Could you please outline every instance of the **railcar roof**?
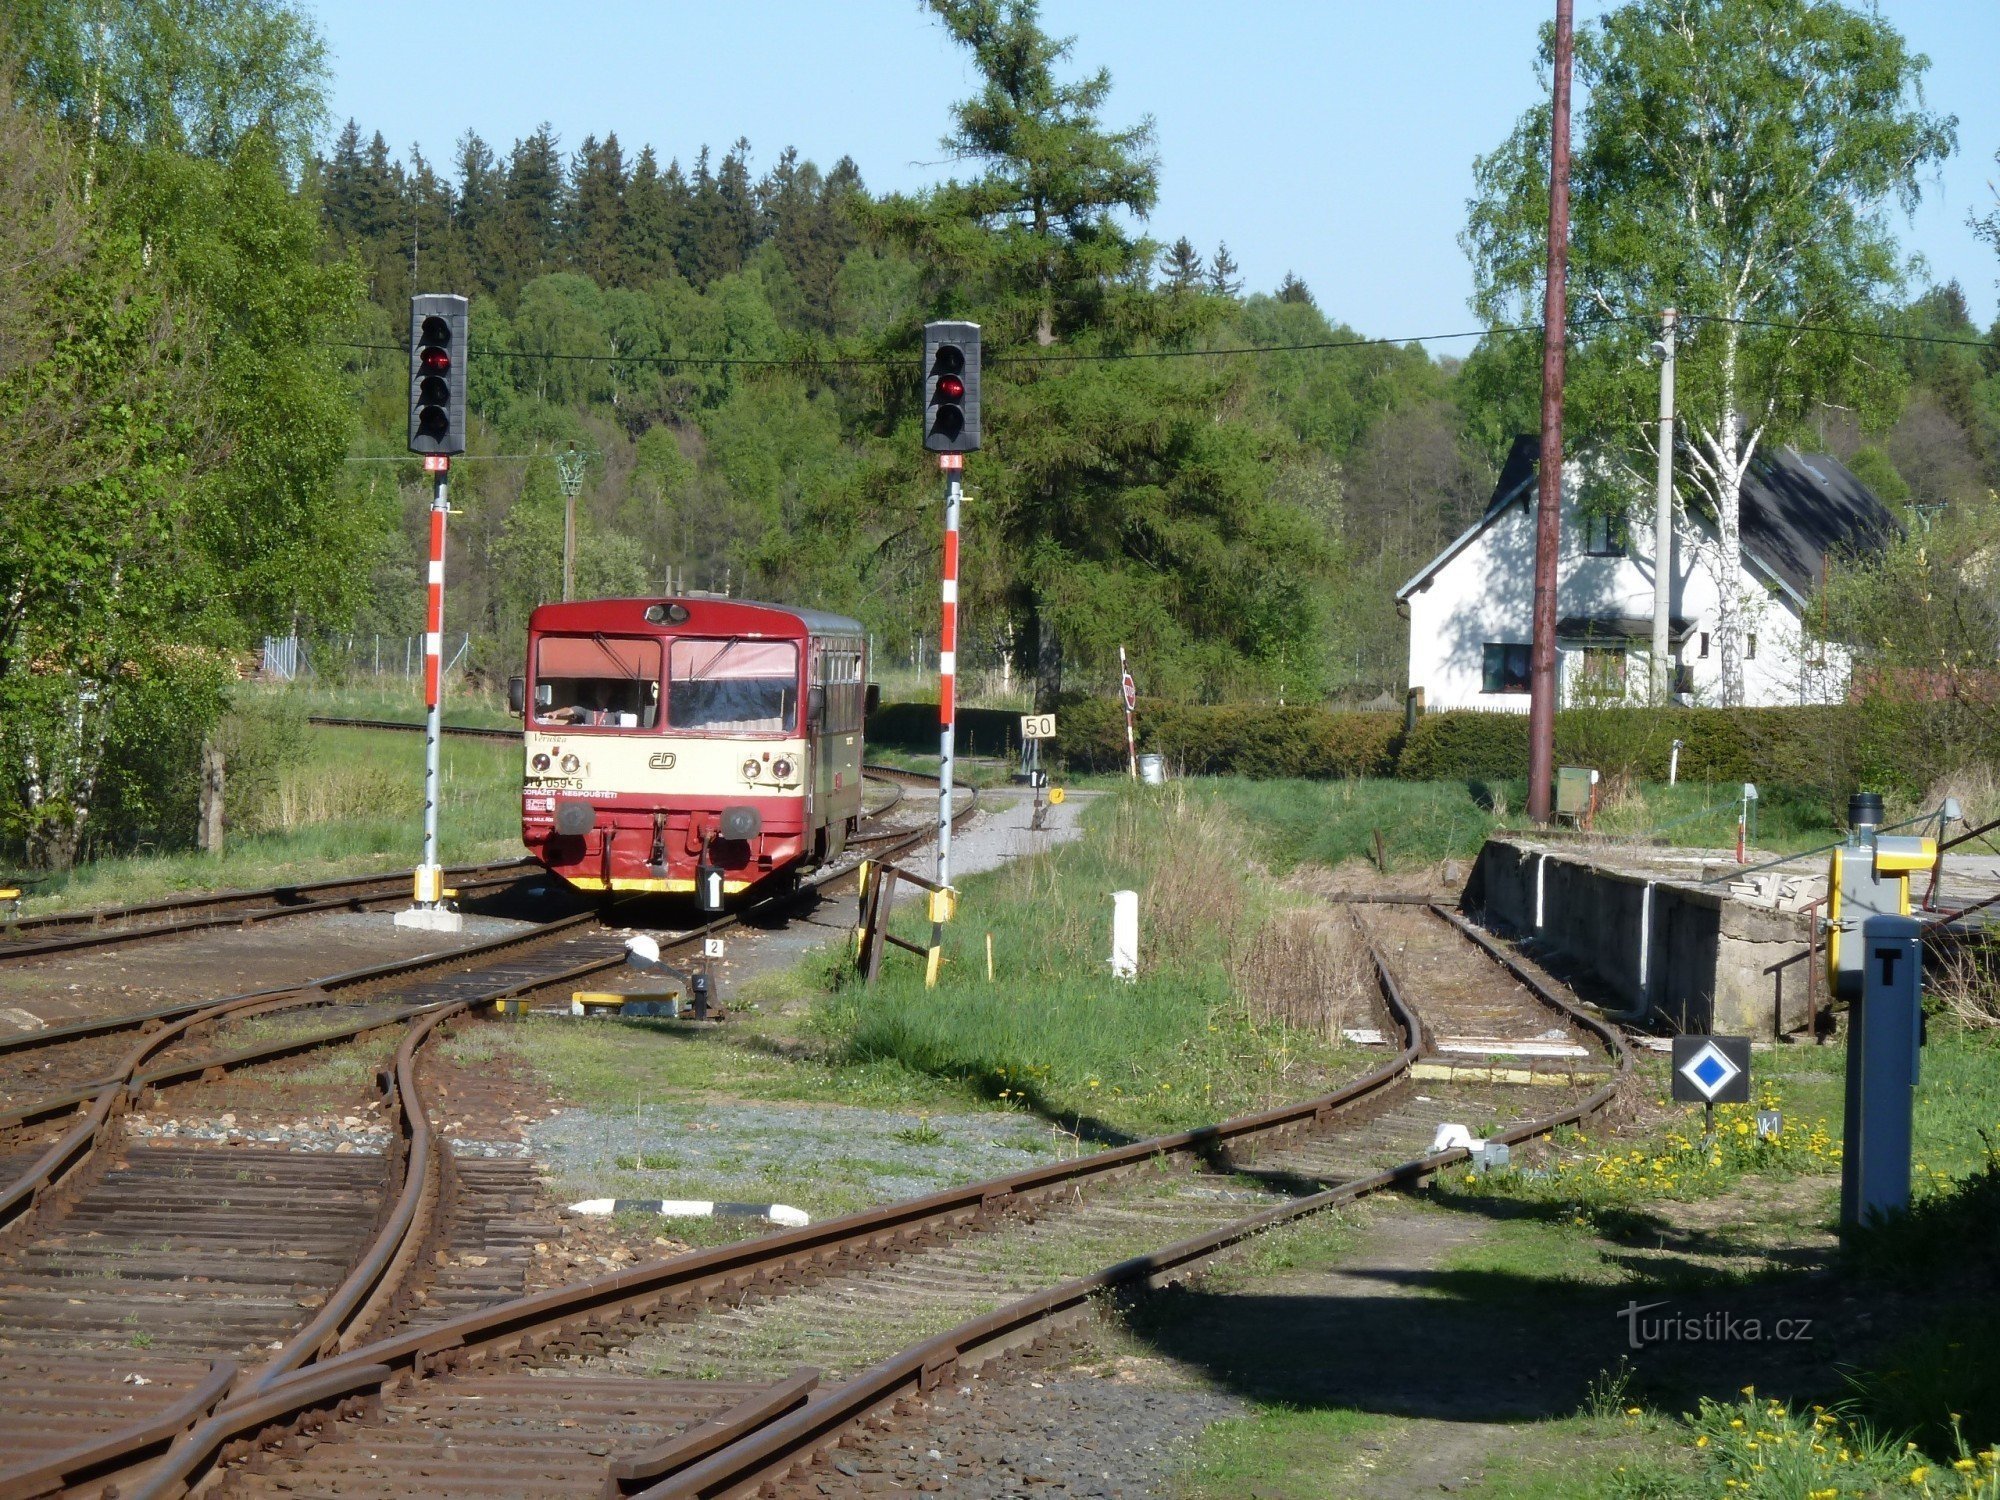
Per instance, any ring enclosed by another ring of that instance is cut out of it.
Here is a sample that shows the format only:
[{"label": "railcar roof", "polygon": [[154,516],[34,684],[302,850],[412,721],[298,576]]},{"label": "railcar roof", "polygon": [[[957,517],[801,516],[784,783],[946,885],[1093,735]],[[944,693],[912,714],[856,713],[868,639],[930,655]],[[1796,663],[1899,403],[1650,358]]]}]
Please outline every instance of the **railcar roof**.
[{"label": "railcar roof", "polygon": [[[543,632],[590,631],[699,633],[826,634],[862,635],[865,627],[853,619],[823,611],[735,598],[692,595],[601,599],[542,604],[532,612],[530,628]],[[656,604],[679,604],[689,612],[687,622],[665,627],[645,621],[644,609]]]}]

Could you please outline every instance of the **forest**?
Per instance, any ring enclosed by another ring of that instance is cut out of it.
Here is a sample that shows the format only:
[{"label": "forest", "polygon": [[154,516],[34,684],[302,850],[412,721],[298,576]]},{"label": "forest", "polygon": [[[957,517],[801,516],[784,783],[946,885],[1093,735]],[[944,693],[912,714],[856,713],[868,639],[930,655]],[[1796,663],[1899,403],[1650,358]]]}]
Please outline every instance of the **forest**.
[{"label": "forest", "polygon": [[[850,159],[823,166],[716,121],[717,140],[630,144],[615,127],[567,143],[548,125],[501,150],[469,126],[455,143],[389,143],[365,121],[328,121],[326,55],[307,18],[279,0],[29,0],[11,23],[0,125],[0,253],[23,271],[0,283],[1,732],[6,739],[5,835],[38,862],[65,862],[96,842],[177,836],[183,769],[259,637],[295,632],[307,641],[420,631],[423,476],[405,451],[407,298],[416,290],[471,297],[470,449],[455,466],[448,630],[471,634],[470,669],[491,681],[514,666],[528,610],[560,592],[563,519],[556,455],[585,457],[576,576],[582,594],[708,589],[843,610],[865,621],[884,665],[917,665],[935,645],[939,486],[918,438],[919,328],[931,317],[971,317],[986,330],[985,447],[967,466],[961,665],[1030,687],[1037,701],[1107,690],[1124,644],[1147,693],[1186,702],[1395,703],[1405,648],[1393,590],[1481,511],[1511,438],[1535,425],[1539,339],[1509,309],[1532,288],[1507,248],[1534,226],[1523,133],[1477,165],[1464,245],[1481,271],[1476,339],[1428,344],[1365,326],[1366,287],[1245,286],[1226,244],[1199,248],[1152,218],[1165,171],[1142,101],[1123,99],[1080,39],[1050,35],[1031,0],[933,0],[928,9],[972,59],[980,87],[936,123],[951,175],[919,195],[876,194]],[[1779,290],[1769,308],[1884,334],[1860,361],[1847,345],[1767,367],[1799,400],[1773,403],[1769,439],[1831,449],[1910,515],[1939,519],[1968,558],[1986,546],[2000,473],[2000,327],[1975,328],[1962,290],[1910,274],[1886,211],[1952,143],[1948,126],[1906,104],[1923,70],[1883,21],[1862,19],[1866,96],[1914,140],[1895,166],[1840,185],[1855,251],[1825,286]],[[1576,298],[1573,432],[1611,443],[1653,377],[1627,355],[1657,288],[1627,276],[1622,305]],[[1642,49],[1653,0],[1630,0],[1598,31],[1600,47]],[[1578,256],[1602,289],[1618,281],[1585,236],[1593,185],[1579,181]],[[1758,0],[1762,10],[1847,23],[1855,12],[1816,0]]]}]

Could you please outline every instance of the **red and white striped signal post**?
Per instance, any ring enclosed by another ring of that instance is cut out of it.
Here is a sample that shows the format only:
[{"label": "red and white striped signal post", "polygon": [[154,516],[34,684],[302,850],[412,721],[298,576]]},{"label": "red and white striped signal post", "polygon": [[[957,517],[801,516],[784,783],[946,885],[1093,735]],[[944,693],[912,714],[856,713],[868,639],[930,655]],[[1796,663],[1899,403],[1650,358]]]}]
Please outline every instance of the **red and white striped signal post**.
[{"label": "red and white striped signal post", "polygon": [[438,843],[440,777],[443,593],[450,456],[465,452],[465,357],[467,349],[467,301],[462,296],[424,293],[411,299],[409,448],[422,456],[424,470],[432,478],[425,642],[426,745],[423,855],[414,877],[414,906],[395,917],[397,925],[433,930],[459,930],[463,918],[447,906]]},{"label": "red and white striped signal post", "polygon": [[960,515],[964,459],[961,454],[949,453],[939,455],[939,467],[947,479],[942,561],[942,605],[939,656],[940,760],[940,793],[936,880],[940,886],[950,886],[949,853],[955,743],[955,697]]},{"label": "red and white striped signal post", "polygon": [[1138,707],[1138,686],[1132,682],[1132,672],[1124,659],[1124,645],[1118,648],[1118,695],[1126,701],[1126,773],[1135,783],[1138,778],[1138,736],[1132,733],[1132,710]]},{"label": "red and white striped signal post", "polygon": [[413,919],[403,925],[457,927],[457,914],[444,907],[443,873],[438,848],[440,772],[443,606],[446,530],[448,514],[448,455],[425,456],[424,467],[433,477],[427,576],[427,609],[424,642],[424,684],[426,715],[426,741],[423,855],[415,874],[415,909],[402,915]]},{"label": "red and white striped signal post", "polygon": [[[943,544],[941,629],[939,643],[940,764],[936,880],[940,887],[950,887],[950,841],[954,759],[960,511],[964,454],[980,448],[980,380],[981,346],[979,325],[960,321],[936,321],[924,326],[924,447],[939,455],[939,466],[946,479],[946,509]],[[941,925],[948,915],[952,898],[942,891],[933,900],[933,935],[931,977],[934,981]]]}]

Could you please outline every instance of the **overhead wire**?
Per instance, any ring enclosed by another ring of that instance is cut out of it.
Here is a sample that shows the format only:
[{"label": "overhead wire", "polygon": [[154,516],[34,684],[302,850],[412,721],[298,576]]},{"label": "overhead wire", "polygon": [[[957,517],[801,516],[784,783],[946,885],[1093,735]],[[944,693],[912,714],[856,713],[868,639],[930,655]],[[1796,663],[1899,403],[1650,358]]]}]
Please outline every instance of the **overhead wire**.
[{"label": "overhead wire", "polygon": [[[1008,353],[988,355],[985,365],[1077,364],[1208,358],[1228,358],[1339,351],[1375,347],[1395,347],[1483,338],[1494,335],[1542,332],[1540,324],[1517,324],[1397,337],[1361,337],[1282,344],[1095,352]],[[599,364],[606,363],[671,369],[684,367],[788,369],[804,373],[843,368],[888,368],[912,363],[908,355],[753,356],[641,354],[500,348],[479,350],[482,357],[529,361]],[[1683,312],[1683,326],[1706,322],[1777,331],[1822,334],[1881,342],[1996,349],[1992,339],[1739,317],[1697,312]],[[406,345],[358,341],[327,341],[325,347],[408,355]],[[1652,319],[1629,313],[1591,317],[1592,324],[1627,323],[1650,327]]]}]

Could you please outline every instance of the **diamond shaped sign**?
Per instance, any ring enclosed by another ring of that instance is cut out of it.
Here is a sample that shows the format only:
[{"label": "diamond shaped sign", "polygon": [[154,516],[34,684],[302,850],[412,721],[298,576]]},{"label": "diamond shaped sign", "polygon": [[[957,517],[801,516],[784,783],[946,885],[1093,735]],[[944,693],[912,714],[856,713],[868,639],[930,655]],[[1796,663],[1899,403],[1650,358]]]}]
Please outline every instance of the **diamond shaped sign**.
[{"label": "diamond shaped sign", "polygon": [[1672,1063],[1672,1097],[1678,1101],[1709,1105],[1749,1101],[1750,1042],[1748,1037],[1693,1036],[1676,1037],[1673,1042]]}]

